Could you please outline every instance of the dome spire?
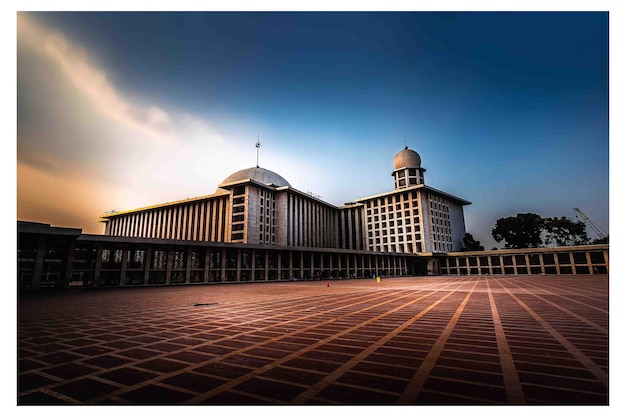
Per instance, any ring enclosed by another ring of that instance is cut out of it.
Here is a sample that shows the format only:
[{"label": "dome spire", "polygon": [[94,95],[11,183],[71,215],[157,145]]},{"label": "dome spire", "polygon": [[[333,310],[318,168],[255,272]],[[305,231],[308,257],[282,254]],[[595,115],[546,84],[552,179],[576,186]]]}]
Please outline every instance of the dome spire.
[{"label": "dome spire", "polygon": [[260,145],[261,147],[259,136],[259,132],[257,135],[257,141],[256,145],[257,151],[257,162],[256,167],[259,168],[259,151]]}]

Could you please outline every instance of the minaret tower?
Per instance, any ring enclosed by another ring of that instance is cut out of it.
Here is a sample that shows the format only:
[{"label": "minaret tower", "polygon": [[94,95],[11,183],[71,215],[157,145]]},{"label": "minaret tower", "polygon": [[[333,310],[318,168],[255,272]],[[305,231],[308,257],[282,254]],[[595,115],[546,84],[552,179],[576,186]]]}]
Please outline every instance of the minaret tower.
[{"label": "minaret tower", "polygon": [[400,189],[409,187],[424,183],[424,175],[425,169],[421,167],[421,159],[418,153],[405,146],[404,149],[397,154],[394,159],[394,170],[391,174],[394,178],[395,189]]}]

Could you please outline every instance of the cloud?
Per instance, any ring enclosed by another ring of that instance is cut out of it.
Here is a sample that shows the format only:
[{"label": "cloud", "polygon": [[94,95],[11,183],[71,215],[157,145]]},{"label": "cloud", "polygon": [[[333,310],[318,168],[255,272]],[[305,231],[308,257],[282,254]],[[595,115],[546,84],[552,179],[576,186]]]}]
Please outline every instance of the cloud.
[{"label": "cloud", "polygon": [[[208,120],[189,111],[151,103],[138,91],[132,91],[134,99],[128,99],[112,82],[93,56],[77,42],[58,31],[46,27],[30,14],[18,13],[17,37],[18,44],[17,219],[48,222],[55,225],[83,227],[90,232],[99,232],[98,215],[113,208],[121,210],[214,193],[219,182],[238,167],[239,140],[230,136],[228,140]],[[232,121],[238,129],[246,124],[239,121]]]},{"label": "cloud", "polygon": [[88,98],[92,105],[103,115],[134,129],[138,129],[158,139],[172,139],[171,134],[166,133],[171,118],[166,111],[154,106],[143,108],[123,98],[108,79],[106,73],[95,65],[86,50],[72,42],[60,33],[49,30],[37,23],[35,19],[24,13],[18,13],[18,43],[26,44],[38,53],[43,54],[50,59],[61,69],[63,74],[81,94]]},{"label": "cloud", "polygon": [[[293,143],[259,121],[243,121],[236,117],[221,117],[218,125],[190,109],[173,108],[152,102],[141,91],[123,92],[108,77],[103,65],[79,43],[56,30],[46,27],[32,15],[18,12],[18,126],[17,149],[18,219],[47,222],[52,224],[83,228],[89,233],[99,233],[98,217],[106,210],[125,210],[198,196],[212,194],[222,180],[235,171],[253,166],[255,162],[257,131],[266,132],[273,141],[261,139],[265,145],[261,150],[261,165],[282,174],[296,188],[318,192],[335,204],[343,203],[344,184],[338,183],[332,171],[318,169],[319,161],[302,159],[300,146],[286,147],[280,143]],[[312,177],[302,173],[316,172]]]}]

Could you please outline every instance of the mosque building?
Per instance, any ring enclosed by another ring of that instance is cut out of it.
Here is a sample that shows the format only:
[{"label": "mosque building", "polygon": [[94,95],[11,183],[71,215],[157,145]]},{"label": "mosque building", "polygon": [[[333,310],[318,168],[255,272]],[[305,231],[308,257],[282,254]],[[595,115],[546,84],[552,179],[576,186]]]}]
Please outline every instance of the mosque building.
[{"label": "mosque building", "polygon": [[168,239],[203,242],[215,242],[270,246],[339,249],[406,254],[454,252],[462,249],[465,230],[463,207],[470,202],[425,185],[423,168],[419,154],[405,146],[394,158],[392,175],[395,189],[388,192],[358,199],[338,207],[292,187],[287,180],[275,172],[258,166],[237,171],[223,180],[213,194],[189,199],[121,212],[106,213],[100,220],[106,224],[104,235],[126,237]]},{"label": "mosque building", "polygon": [[425,185],[419,153],[405,147],[393,159],[393,190],[336,206],[292,187],[286,179],[274,172],[258,166],[238,171],[224,179],[213,194],[121,212],[105,213],[100,220],[105,223],[104,235],[83,234],[80,230],[18,220],[18,281],[20,290],[35,291],[46,288],[146,286],[308,280],[327,280],[353,278],[392,277],[418,275],[499,275],[607,274],[609,269],[608,244],[571,247],[515,249],[469,252],[462,250],[465,227],[463,207],[470,202]]}]

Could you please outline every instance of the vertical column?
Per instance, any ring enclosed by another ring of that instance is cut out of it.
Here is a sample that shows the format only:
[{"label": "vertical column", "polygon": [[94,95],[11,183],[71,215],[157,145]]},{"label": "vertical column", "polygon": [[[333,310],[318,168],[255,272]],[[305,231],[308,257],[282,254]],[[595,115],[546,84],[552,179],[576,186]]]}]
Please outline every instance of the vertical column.
[{"label": "vertical column", "polygon": [[577,275],[575,260],[573,254],[573,252],[569,252],[568,254],[573,275]]},{"label": "vertical column", "polygon": [[269,279],[269,252],[270,250],[269,249],[264,251],[264,281],[268,281]]},{"label": "vertical column", "polygon": [[93,287],[97,287],[99,283],[101,270],[102,260],[103,247],[102,243],[98,243],[97,248],[95,264],[93,282]]},{"label": "vertical column", "polygon": [[241,273],[242,253],[242,249],[237,249],[236,268],[236,281],[239,282],[241,281]]},{"label": "vertical column", "polygon": [[47,242],[46,237],[42,235],[37,242],[37,253],[35,256],[35,264],[33,267],[33,279],[31,283],[30,289],[34,291],[39,291],[41,288],[41,275],[43,271],[43,264],[44,256],[46,252],[46,246]]},{"label": "vertical column", "polygon": [[171,274],[172,266],[173,253],[172,248],[168,246],[167,249],[166,268],[165,285],[170,285]]},{"label": "vertical column", "polygon": [[126,275],[128,260],[129,248],[128,244],[123,244],[122,249],[122,256],[120,274],[120,280],[118,285],[120,286],[124,286],[126,282]]},{"label": "vertical column", "polygon": [[530,275],[532,270],[530,262],[530,259],[528,254],[525,254],[524,257],[525,257],[525,261],[527,270],[527,274]]},{"label": "vertical column", "polygon": [[250,269],[250,281],[255,281],[256,277],[256,250],[252,248],[251,252]]},{"label": "vertical column", "polygon": [[188,239],[189,233],[189,205],[186,204],[180,207],[182,213],[181,228],[181,239],[185,240]]},{"label": "vertical column", "polygon": [[588,267],[589,274],[593,275],[594,273],[593,267],[590,256],[590,252],[589,251],[585,251],[586,260],[587,264],[587,269]]},{"label": "vertical column", "polygon": [[332,253],[330,253],[329,256],[329,263],[328,267],[329,271],[329,279],[331,276],[331,274],[334,266],[333,262],[333,258],[334,254]]},{"label": "vertical column", "polygon": [[204,263],[203,278],[203,282],[206,283],[208,282],[210,266],[210,255],[211,251],[210,247],[205,247]]},{"label": "vertical column", "polygon": [[338,261],[338,265],[337,268],[338,272],[338,276],[339,278],[341,273],[342,267],[342,256],[340,253],[337,257]]},{"label": "vertical column", "polygon": [[512,260],[514,272],[514,275],[518,275],[517,265],[517,261],[516,256],[514,253],[512,256]]},{"label": "vertical column", "polygon": [[186,266],[185,278],[185,282],[186,284],[190,284],[191,269],[192,257],[192,247],[188,246],[186,248],[186,262],[185,266]]},{"label": "vertical column", "polygon": [[221,251],[221,259],[220,278],[221,282],[225,282],[226,280],[226,248],[222,248]]},{"label": "vertical column", "polygon": [[194,203],[190,205],[191,213],[191,233],[190,240],[197,240],[197,229],[198,207],[198,203]]},{"label": "vertical column", "polygon": [[71,280],[73,265],[74,259],[75,241],[69,242],[67,250],[66,263],[64,274],[64,288],[68,288]]},{"label": "vertical column", "polygon": [[144,276],[144,280],[143,284],[148,286],[149,282],[150,270],[151,269],[150,264],[151,266],[152,252],[152,245],[148,245],[146,249],[145,262]]}]

